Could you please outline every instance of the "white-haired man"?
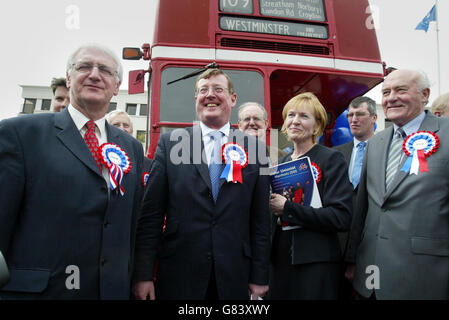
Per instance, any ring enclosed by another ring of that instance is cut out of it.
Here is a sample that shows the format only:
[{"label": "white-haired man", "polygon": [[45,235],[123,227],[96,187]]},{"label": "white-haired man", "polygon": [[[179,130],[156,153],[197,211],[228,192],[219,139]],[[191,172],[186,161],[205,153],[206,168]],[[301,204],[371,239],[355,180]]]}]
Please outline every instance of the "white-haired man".
[{"label": "white-haired man", "polygon": [[393,122],[392,126],[373,136],[367,145],[348,244],[346,261],[356,263],[347,269],[347,278],[353,278],[353,287],[362,298],[390,299],[449,299],[449,142],[446,138],[449,134],[449,119],[436,117],[424,109],[430,95],[429,82],[425,73],[409,70],[396,70],[386,77],[382,86],[382,104],[385,116]]},{"label": "white-haired man", "polygon": [[[108,49],[95,44],[79,47],[69,58],[67,66],[67,85],[70,90],[70,105],[59,113],[30,115],[0,121],[0,206],[0,249],[4,254],[10,270],[10,279],[0,292],[0,298],[9,299],[128,299],[130,295],[130,271],[132,267],[132,251],[137,218],[143,189],[141,181],[143,154],[142,145],[129,135],[107,123],[105,117],[112,96],[117,95],[122,77],[122,69],[119,59]],[[115,175],[112,180],[112,158],[117,172],[122,171],[122,177]]]},{"label": "white-haired man", "polygon": [[114,110],[107,114],[106,118],[109,123],[114,126],[126,132],[131,135],[133,134],[133,125],[130,117],[127,112],[126,112],[122,110]]}]

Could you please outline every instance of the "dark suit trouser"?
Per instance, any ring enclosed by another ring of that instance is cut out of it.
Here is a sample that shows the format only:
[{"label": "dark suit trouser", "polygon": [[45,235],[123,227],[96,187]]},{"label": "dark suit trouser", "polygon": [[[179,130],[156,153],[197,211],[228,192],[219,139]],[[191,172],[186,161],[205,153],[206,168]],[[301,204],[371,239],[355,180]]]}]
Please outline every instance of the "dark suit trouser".
[{"label": "dark suit trouser", "polygon": [[205,300],[212,301],[217,301],[218,299],[218,289],[217,289],[215,273],[214,269],[214,264],[212,264],[210,275],[210,277],[208,287],[206,293]]}]

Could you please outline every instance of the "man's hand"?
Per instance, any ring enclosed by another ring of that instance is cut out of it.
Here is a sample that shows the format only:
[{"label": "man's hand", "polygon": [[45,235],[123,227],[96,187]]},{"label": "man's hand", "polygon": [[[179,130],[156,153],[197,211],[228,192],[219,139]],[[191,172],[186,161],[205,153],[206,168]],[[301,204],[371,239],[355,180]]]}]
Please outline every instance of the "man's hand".
[{"label": "man's hand", "polygon": [[346,278],[351,282],[353,281],[354,277],[355,268],[355,264],[348,264],[346,268],[345,275]]},{"label": "man's hand", "polygon": [[132,291],[136,299],[141,300],[148,300],[148,295],[150,300],[155,300],[155,294],[154,285],[153,281],[141,281],[134,284]]},{"label": "man's hand", "polygon": [[277,216],[279,216],[283,214],[284,207],[285,203],[287,200],[288,199],[283,196],[275,193],[272,193],[270,196],[270,203],[269,201],[271,211]]},{"label": "man's hand", "polygon": [[258,300],[259,297],[261,297],[265,296],[266,292],[268,291],[269,287],[268,285],[259,285],[249,283],[249,293],[252,301],[253,300]]}]

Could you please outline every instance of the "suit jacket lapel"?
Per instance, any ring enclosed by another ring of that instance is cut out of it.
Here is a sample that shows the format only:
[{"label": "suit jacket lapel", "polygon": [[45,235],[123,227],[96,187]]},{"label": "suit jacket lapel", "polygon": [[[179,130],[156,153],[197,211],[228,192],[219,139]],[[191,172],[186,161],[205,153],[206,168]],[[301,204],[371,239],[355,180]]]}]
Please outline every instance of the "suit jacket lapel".
[{"label": "suit jacket lapel", "polygon": [[81,136],[72,119],[66,107],[62,112],[55,114],[55,127],[60,130],[57,134],[57,138],[85,165],[94,172],[99,175],[102,176],[102,175],[95,162],[92,155],[85,142]]},{"label": "suit jacket lapel", "polygon": [[[426,116],[421,124],[420,129],[419,127],[418,131],[430,131],[435,133],[439,131],[439,126],[437,118],[431,114],[429,114],[426,110]],[[398,171],[393,181],[390,189],[387,194],[385,198],[388,198],[391,194],[404,180],[409,174],[409,173],[402,171],[401,170],[402,167],[407,159],[407,155],[404,155],[400,163]],[[384,173],[385,175],[385,170]]]},{"label": "suit jacket lapel", "polygon": [[351,142],[345,145],[343,150],[342,150],[346,161],[348,165],[348,169],[349,168],[351,159],[352,153],[354,147],[354,143],[352,140]]},{"label": "suit jacket lapel", "polygon": [[[210,190],[212,190],[211,182],[210,178],[209,169],[207,163],[203,160],[205,159],[204,152],[204,145],[201,132],[201,128],[199,125],[195,125],[191,128],[186,129],[190,131],[190,160],[194,165],[194,166],[198,171],[200,175]],[[202,158],[198,159],[198,149]]]},{"label": "suit jacket lapel", "polygon": [[391,192],[392,187],[387,194],[386,187],[386,167],[388,159],[388,155],[390,144],[391,139],[394,131],[393,126],[392,126],[384,130],[385,134],[380,135],[380,150],[373,151],[378,153],[381,159],[379,159],[380,169],[379,180],[380,180],[378,184],[382,191],[378,194],[384,194],[384,203],[387,198]]}]

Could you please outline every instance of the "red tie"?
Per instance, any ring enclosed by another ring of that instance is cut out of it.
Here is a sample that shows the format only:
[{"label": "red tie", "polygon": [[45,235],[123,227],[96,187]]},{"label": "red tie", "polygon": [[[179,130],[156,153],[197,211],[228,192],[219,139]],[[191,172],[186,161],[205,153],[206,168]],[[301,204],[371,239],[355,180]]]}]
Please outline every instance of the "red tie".
[{"label": "red tie", "polygon": [[84,136],[84,139],[88,147],[91,152],[94,159],[101,173],[101,164],[100,159],[98,153],[98,149],[99,145],[98,140],[95,133],[95,127],[96,125],[94,121],[90,120],[86,123],[87,130]]}]

